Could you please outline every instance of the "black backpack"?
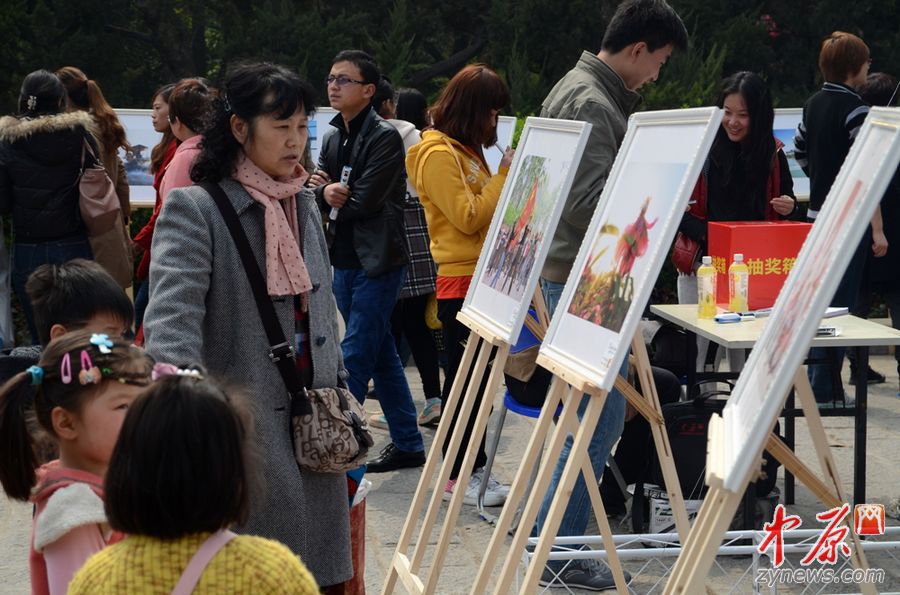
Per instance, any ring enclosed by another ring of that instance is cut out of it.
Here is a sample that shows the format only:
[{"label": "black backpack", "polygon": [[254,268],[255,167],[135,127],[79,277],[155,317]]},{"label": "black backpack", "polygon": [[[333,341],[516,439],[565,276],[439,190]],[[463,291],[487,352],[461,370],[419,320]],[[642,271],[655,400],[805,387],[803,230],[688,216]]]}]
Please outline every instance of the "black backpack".
[{"label": "black backpack", "polygon": [[[705,472],[709,421],[713,413],[721,414],[727,401],[718,397],[728,393],[710,392],[689,401],[666,404],[662,408],[667,432],[684,499],[701,499],[706,495]],[[655,448],[651,443],[651,458],[643,481],[636,484],[632,512],[633,532],[642,533],[647,513],[643,484],[665,485]],[[765,497],[775,488],[779,463],[770,453],[764,452],[764,476],[755,482],[755,493],[757,497]],[[780,432],[777,423],[774,431]]]}]

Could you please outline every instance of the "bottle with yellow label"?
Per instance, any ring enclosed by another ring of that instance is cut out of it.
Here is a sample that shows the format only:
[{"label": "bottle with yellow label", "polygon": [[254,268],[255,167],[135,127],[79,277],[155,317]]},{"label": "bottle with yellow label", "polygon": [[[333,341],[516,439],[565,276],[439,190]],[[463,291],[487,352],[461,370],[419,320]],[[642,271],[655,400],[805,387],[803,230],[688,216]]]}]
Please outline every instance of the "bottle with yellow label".
[{"label": "bottle with yellow label", "polygon": [[716,270],[712,263],[712,256],[703,256],[702,261],[702,265],[697,269],[698,291],[698,318],[703,319],[711,319],[715,318],[717,312],[716,305]]},{"label": "bottle with yellow label", "polygon": [[749,278],[749,271],[748,266],[744,263],[742,254],[739,253],[734,255],[734,259],[728,270],[729,288],[729,309],[733,312],[746,312],[749,308],[748,302],[749,296],[748,292]]}]

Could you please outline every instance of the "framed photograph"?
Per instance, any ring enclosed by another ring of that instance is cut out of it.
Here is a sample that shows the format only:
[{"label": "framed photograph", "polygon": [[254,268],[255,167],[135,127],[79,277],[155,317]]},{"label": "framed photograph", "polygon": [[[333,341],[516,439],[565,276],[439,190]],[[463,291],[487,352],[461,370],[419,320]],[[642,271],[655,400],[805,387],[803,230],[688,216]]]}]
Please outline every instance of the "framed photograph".
[{"label": "framed photograph", "polygon": [[733,491],[741,491],[753,465],[757,463],[768,436],[782,408],[795,373],[804,360],[809,346],[856,247],[900,161],[900,109],[872,108],[851,148],[776,302],[771,316],[753,350],[723,411],[723,444],[709,444],[708,452],[714,452],[725,474],[724,488]]},{"label": "framed photograph", "polygon": [[618,369],[626,354],[662,265],[668,254],[689,198],[722,118],[722,110],[713,107],[640,113],[631,117],[625,137],[614,163],[540,350],[541,355],[601,389],[611,390]]},{"label": "framed photograph", "polygon": [[484,146],[484,157],[492,173],[496,173],[503,156],[503,150],[508,146],[512,146],[513,139],[517,122],[517,118],[510,116],[499,116],[497,128],[497,142],[495,146]]},{"label": "framed photograph", "polygon": [[795,149],[793,140],[802,119],[802,108],[780,108],[775,110],[773,129],[774,136],[784,144],[783,150],[788,161],[793,182],[793,187],[796,197],[801,200],[808,200],[810,188],[809,179],[795,159]]},{"label": "framed photograph", "polygon": [[314,164],[318,164],[319,155],[324,137],[326,133],[333,129],[330,122],[338,112],[330,107],[318,107],[314,113],[314,117],[309,120],[308,129],[311,160]]},{"label": "framed photograph", "polygon": [[588,123],[573,121],[529,117],[526,122],[519,145],[481,252],[462,311],[511,344],[517,340],[564,204],[567,197],[591,127]]},{"label": "framed photograph", "polygon": [[114,109],[125,129],[127,138],[132,147],[132,153],[128,156],[123,149],[119,149],[119,156],[123,161],[130,189],[130,200],[132,207],[146,207],[153,208],[155,204],[155,191],[153,187],[153,176],[150,172],[150,155],[154,146],[159,143],[162,135],[154,130],[151,119],[151,109]]}]

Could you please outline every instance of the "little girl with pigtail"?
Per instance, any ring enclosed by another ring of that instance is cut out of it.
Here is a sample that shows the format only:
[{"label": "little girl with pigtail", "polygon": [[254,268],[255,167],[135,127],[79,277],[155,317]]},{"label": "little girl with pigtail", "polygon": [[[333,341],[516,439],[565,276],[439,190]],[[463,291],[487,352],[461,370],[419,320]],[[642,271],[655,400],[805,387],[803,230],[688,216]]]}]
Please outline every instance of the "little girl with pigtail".
[{"label": "little girl with pigtail", "polygon": [[[9,498],[32,502],[35,507],[29,563],[33,594],[64,594],[72,577],[92,554],[121,539],[122,535],[111,530],[104,514],[103,479],[126,412],[134,399],[150,381],[152,361],[142,350],[103,334],[80,331],[66,334],[48,344],[39,363],[9,380],[0,390],[0,482]],[[58,452],[58,458],[47,463],[41,459],[44,452]]]}]

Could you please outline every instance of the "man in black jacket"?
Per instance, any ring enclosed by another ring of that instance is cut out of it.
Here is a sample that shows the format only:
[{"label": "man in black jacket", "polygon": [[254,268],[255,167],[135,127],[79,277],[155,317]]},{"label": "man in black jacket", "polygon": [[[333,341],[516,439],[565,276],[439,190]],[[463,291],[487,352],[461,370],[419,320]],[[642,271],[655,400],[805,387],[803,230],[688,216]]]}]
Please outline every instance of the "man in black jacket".
[{"label": "man in black jacket", "polygon": [[370,103],[381,75],[371,56],[359,50],[344,50],[335,57],[327,81],[329,103],[339,112],[330,123],[334,128],[325,137],[319,159],[319,169],[313,179],[320,206],[327,215],[331,262],[334,268],[334,293],[347,330],[341,346],[351,391],[362,403],[372,378],[388,424],[392,441],[375,460],[368,462],[368,472],[383,472],[405,467],[418,467],[424,463],[424,444],[417,425],[415,405],[390,330],[390,317],[402,286],[408,260],[405,247],[402,209],[405,198],[405,153],[402,140],[396,129],[377,115]]}]

